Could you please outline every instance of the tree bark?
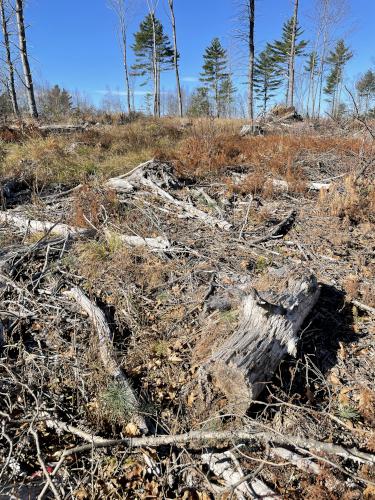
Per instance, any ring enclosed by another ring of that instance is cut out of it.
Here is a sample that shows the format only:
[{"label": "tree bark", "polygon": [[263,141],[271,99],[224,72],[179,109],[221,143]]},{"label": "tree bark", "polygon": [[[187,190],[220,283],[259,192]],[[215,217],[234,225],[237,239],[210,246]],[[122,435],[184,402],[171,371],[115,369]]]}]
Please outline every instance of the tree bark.
[{"label": "tree bark", "polygon": [[249,119],[251,120],[251,124],[253,127],[254,119],[254,72],[255,54],[254,37],[255,15],[255,0],[249,0],[249,73],[248,96],[248,107]]},{"label": "tree bark", "polygon": [[302,271],[298,268],[278,270],[277,281],[281,284],[284,278],[286,283],[281,291],[260,294],[254,289],[243,298],[238,327],[230,337],[226,339],[201,367],[199,371],[199,379],[203,393],[208,404],[213,400],[214,395],[218,392],[226,397],[231,408],[235,414],[246,412],[252,400],[256,398],[264,388],[266,383],[270,380],[281,361],[288,354],[295,355],[297,344],[299,338],[298,333],[303,322],[318,300],[320,290],[315,277],[308,271]]},{"label": "tree bark", "polygon": [[176,24],[174,10],[174,4],[173,0],[168,0],[169,7],[170,11],[171,21],[173,33],[174,53],[174,63],[176,78],[176,84],[178,101],[179,115],[181,117],[183,117],[183,108],[181,88],[179,71],[178,58],[177,37],[176,28]]},{"label": "tree bark", "polygon": [[124,25],[121,29],[122,44],[123,52],[123,62],[125,75],[125,79],[127,94],[127,102],[128,114],[131,114],[132,109],[131,108],[131,98],[130,89],[129,72],[127,58],[127,39],[126,28]]},{"label": "tree bark", "polygon": [[295,72],[295,49],[296,37],[298,21],[298,10],[299,0],[295,0],[294,6],[293,25],[291,45],[291,49],[289,65],[288,86],[288,100],[287,104],[290,106],[294,106],[294,94]]},{"label": "tree bark", "polygon": [[153,34],[153,43],[152,60],[153,74],[154,94],[153,99],[154,97],[154,106],[153,113],[154,117],[158,117],[160,115],[159,104],[159,74],[157,60],[156,34],[155,17],[155,7],[152,3],[152,0],[147,0],[150,15],[151,15]]},{"label": "tree bark", "polygon": [[34,89],[31,71],[28,57],[26,36],[24,20],[24,13],[23,8],[24,4],[23,0],[15,0],[17,21],[18,30],[19,46],[21,57],[25,81],[24,83],[27,91],[27,94],[29,110],[31,116],[36,119],[38,118],[38,113],[35,98]]},{"label": "tree bark", "polygon": [[8,69],[8,83],[9,93],[12,105],[13,112],[16,117],[20,116],[17,98],[15,87],[15,75],[13,63],[11,55],[9,35],[8,28],[8,20],[6,17],[4,2],[4,0],[0,0],[1,17],[4,47],[5,47],[6,58],[6,62]]}]

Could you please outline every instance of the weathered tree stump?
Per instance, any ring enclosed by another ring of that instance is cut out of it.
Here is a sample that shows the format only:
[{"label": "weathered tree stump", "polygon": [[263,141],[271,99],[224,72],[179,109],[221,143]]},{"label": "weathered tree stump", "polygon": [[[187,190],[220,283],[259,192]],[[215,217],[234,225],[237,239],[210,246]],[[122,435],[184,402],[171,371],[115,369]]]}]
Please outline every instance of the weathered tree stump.
[{"label": "weathered tree stump", "polygon": [[295,355],[298,341],[300,327],[318,300],[320,290],[315,277],[310,272],[297,269],[291,270],[282,269],[276,281],[280,286],[280,291],[258,293],[256,289],[245,295],[242,301],[238,326],[234,332],[220,344],[198,370],[202,390],[208,402],[213,399],[215,392],[224,394],[234,412],[241,413],[245,412],[251,403],[260,393],[272,377],[280,362],[287,354]]}]

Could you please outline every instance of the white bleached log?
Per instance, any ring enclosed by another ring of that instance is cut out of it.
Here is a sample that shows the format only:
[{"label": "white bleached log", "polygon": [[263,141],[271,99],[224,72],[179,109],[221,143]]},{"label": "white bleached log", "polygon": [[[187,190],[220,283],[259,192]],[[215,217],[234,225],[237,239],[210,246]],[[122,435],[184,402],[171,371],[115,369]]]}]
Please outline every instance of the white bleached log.
[{"label": "white bleached log", "polygon": [[66,224],[35,220],[28,218],[26,214],[21,214],[18,212],[7,211],[5,212],[0,212],[0,223],[9,224],[15,226],[20,229],[33,233],[39,232],[44,233],[51,232],[51,234],[57,234],[63,236],[76,235],[84,235],[91,231],[83,228],[74,227]]},{"label": "white bleached log", "polygon": [[121,235],[120,238],[126,245],[138,247],[141,246],[145,246],[152,250],[159,251],[165,251],[170,249],[171,245],[168,240],[161,237],[149,238],[143,238],[139,236],[135,236]]},{"label": "white bleached log", "polygon": [[310,458],[305,457],[300,454],[281,447],[275,447],[270,449],[271,456],[275,456],[289,462],[295,466],[299,469],[309,473],[319,475],[322,471],[321,467],[317,463],[313,462]]},{"label": "white bleached log", "polygon": [[109,179],[105,185],[121,192],[131,192],[130,186],[134,189],[147,188],[155,195],[163,199],[170,204],[176,207],[181,211],[179,215],[183,218],[192,218],[200,220],[204,223],[212,227],[217,227],[228,232],[232,227],[231,223],[213,216],[197,208],[191,204],[177,199],[160,186],[165,185],[172,185],[176,183],[175,179],[166,171],[166,166],[160,163],[151,160],[139,166],[131,172],[115,178]]},{"label": "white bleached log", "polygon": [[[329,190],[331,186],[331,183],[323,182],[307,182],[306,185],[307,189],[311,191]],[[289,184],[287,181],[278,179],[272,179],[271,182],[272,182],[272,186],[275,191],[284,192],[288,192],[289,190]]]},{"label": "white bleached log", "polygon": [[216,476],[224,481],[225,485],[226,491],[233,493],[238,500],[254,499],[259,497],[265,500],[270,500],[281,499],[264,482],[259,479],[255,478],[248,482],[246,481],[242,470],[232,452],[228,451],[221,453],[202,453],[202,460]]}]

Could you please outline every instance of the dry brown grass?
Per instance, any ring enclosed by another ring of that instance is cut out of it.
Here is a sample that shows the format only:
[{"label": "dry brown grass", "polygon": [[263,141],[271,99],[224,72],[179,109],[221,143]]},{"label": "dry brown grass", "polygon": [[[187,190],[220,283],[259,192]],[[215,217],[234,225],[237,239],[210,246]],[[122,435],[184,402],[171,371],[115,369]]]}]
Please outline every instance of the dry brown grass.
[{"label": "dry brown grass", "polygon": [[252,168],[277,175],[292,177],[299,177],[301,172],[295,169],[294,164],[301,154],[308,152],[312,154],[333,152],[337,156],[343,155],[350,157],[360,153],[363,146],[361,139],[347,138],[308,136],[301,136],[297,137],[289,135],[262,136],[241,138],[237,135],[207,134],[199,135],[193,134],[182,141],[176,152],[175,159],[177,167],[183,174],[190,175],[203,176],[212,173],[218,174],[231,165],[246,165]]},{"label": "dry brown grass", "polygon": [[215,120],[203,119],[190,121],[164,118],[157,120],[144,118],[125,125],[102,126],[71,136],[54,136],[44,137],[27,134],[13,143],[2,142],[2,161],[0,175],[2,179],[13,177],[22,178],[38,191],[52,183],[73,184],[84,181],[91,175],[101,179],[123,173],[151,157],[173,160],[178,172],[187,177],[200,177],[224,175],[228,167],[244,165],[251,176],[246,180],[242,189],[258,193],[264,180],[271,175],[284,178],[290,183],[294,192],[303,190],[303,177],[299,164],[302,159],[316,164],[318,154],[331,154],[351,162],[363,147],[362,140],[354,138],[326,137],[311,135],[275,135],[241,138],[238,133],[242,124],[242,120]]},{"label": "dry brown grass", "polygon": [[96,228],[106,217],[116,214],[118,206],[118,200],[116,192],[110,189],[102,189],[85,183],[74,195],[69,221],[73,226],[85,228],[94,227]]},{"label": "dry brown grass", "polygon": [[352,175],[350,175],[345,178],[343,186],[337,184],[328,192],[321,192],[319,201],[323,211],[328,211],[329,215],[336,216],[342,218],[346,217],[356,223],[373,218],[375,214],[375,183],[369,179],[363,178],[358,178]]},{"label": "dry brown grass", "polygon": [[61,183],[73,185],[80,182],[85,182],[89,176],[96,176],[99,180],[125,172],[140,163],[154,156],[156,150],[167,152],[176,145],[183,133],[177,125],[167,121],[143,120],[122,126],[109,126],[88,130],[82,133],[66,136],[33,137],[23,136],[22,140],[11,143],[2,143],[3,160],[0,169],[0,176],[2,180],[15,177],[23,179],[39,192],[44,187],[52,183]]}]

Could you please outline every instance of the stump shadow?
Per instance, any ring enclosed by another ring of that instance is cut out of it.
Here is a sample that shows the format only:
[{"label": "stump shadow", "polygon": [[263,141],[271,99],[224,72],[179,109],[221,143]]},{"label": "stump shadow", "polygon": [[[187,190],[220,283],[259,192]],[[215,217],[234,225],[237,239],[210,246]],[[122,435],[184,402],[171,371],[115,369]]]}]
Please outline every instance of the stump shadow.
[{"label": "stump shadow", "polygon": [[314,403],[319,405],[319,402],[323,402],[327,395],[324,387],[318,388],[319,384],[313,382],[320,378],[326,379],[330,371],[339,362],[339,353],[343,346],[358,340],[358,336],[355,332],[353,326],[355,321],[352,305],[345,301],[345,293],[330,285],[322,285],[320,297],[316,305],[305,321],[301,329],[301,334],[296,357],[288,356],[283,360],[273,378],[262,393],[260,399],[264,401],[272,399],[273,394],[282,400],[291,399],[298,404]]}]

